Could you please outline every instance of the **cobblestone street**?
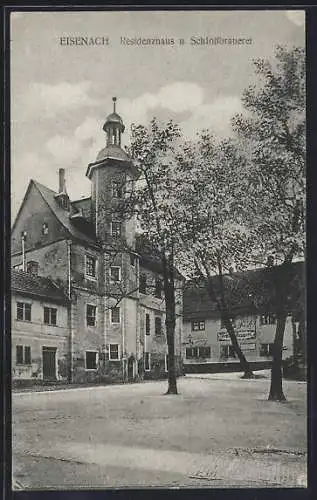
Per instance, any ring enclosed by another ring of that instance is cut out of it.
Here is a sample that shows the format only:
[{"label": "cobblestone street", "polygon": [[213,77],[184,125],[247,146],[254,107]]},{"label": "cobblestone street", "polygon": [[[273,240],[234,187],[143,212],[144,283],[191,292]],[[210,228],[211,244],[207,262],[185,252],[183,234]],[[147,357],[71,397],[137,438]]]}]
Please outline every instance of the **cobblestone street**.
[{"label": "cobblestone street", "polygon": [[13,457],[14,489],[46,489],[137,487],[275,487],[304,487],[306,483],[306,384],[288,381],[284,381],[287,403],[267,402],[268,379],[240,380],[235,375],[230,376],[207,378],[185,377],[179,380],[179,396],[165,396],[166,381],[120,386],[112,386],[13,394]]}]

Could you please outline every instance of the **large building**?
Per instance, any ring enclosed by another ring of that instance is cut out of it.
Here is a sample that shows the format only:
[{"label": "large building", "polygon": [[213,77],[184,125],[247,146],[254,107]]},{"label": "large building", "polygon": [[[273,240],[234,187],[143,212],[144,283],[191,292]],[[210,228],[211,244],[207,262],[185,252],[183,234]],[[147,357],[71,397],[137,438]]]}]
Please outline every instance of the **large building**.
[{"label": "large building", "polygon": [[[116,112],[114,98],[114,110],[107,118],[103,128],[106,134],[106,146],[98,154],[96,160],[88,165],[86,175],[91,182],[91,197],[72,201],[67,194],[64,169],[59,170],[59,187],[58,193],[31,179],[12,230],[12,250],[13,283],[18,279],[22,283],[20,289],[13,288],[15,304],[12,308],[12,323],[13,375],[20,374],[16,356],[27,335],[29,340],[27,364],[36,365],[38,377],[45,378],[45,361],[49,356],[44,348],[51,348],[57,366],[64,362],[68,380],[79,383],[101,381],[124,380],[166,376],[168,364],[162,279],[162,270],[159,259],[149,252],[142,237],[137,235],[136,218],[124,216],[119,208],[121,203],[134,187],[137,173],[130,158],[121,146],[121,135],[124,131],[123,121]],[[57,309],[52,296],[51,304],[42,302],[40,283],[31,287],[27,271],[42,284],[45,277],[65,297],[57,312],[58,325],[47,324],[47,312]],[[178,299],[175,344],[177,374],[182,372],[182,302]],[[18,304],[31,304],[34,314],[29,315],[29,305],[22,316],[18,309]],[[27,287],[31,293],[23,303],[18,294]],[[64,335],[64,347],[58,347],[56,337]],[[23,370],[24,375],[31,378],[31,370]],[[59,378],[59,371],[55,369],[55,379]]]}]

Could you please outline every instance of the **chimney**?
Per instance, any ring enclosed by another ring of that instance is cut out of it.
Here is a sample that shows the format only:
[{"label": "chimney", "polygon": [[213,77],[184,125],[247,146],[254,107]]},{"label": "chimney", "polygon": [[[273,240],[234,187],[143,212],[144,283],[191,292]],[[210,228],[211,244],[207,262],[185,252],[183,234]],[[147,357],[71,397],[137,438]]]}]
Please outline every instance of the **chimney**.
[{"label": "chimney", "polygon": [[70,203],[68,195],[66,190],[65,175],[65,169],[63,168],[59,168],[59,191],[55,196],[55,198],[60,206],[62,208],[69,211],[70,209]]},{"label": "chimney", "polygon": [[38,262],[34,261],[28,261],[27,264],[27,272],[32,275],[34,276],[38,276],[39,265]]},{"label": "chimney", "polygon": [[59,171],[59,193],[61,193],[65,191],[65,170],[64,168],[60,168]]}]

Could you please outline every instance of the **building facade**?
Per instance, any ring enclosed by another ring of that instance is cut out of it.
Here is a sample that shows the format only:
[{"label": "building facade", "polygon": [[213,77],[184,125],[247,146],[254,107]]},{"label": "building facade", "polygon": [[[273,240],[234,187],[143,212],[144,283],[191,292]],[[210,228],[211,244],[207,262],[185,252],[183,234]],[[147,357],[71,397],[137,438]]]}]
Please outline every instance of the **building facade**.
[{"label": "building facade", "polygon": [[49,381],[54,380],[67,381],[69,377],[69,335],[68,300],[64,293],[53,282],[46,278],[35,275],[36,263],[29,262],[29,272],[24,272],[20,270],[13,270],[11,280],[12,300],[11,304],[12,322],[12,334],[11,338],[12,354],[12,372],[13,380],[44,380]]},{"label": "building facade", "polygon": [[[274,292],[270,275],[275,269],[259,269],[231,277],[227,283],[225,278],[225,288],[227,289],[228,307],[231,312],[231,319],[239,345],[246,358],[253,367],[266,367],[270,365],[272,360],[272,352],[276,329],[276,315],[274,309]],[[200,283],[185,287],[184,299],[183,345],[184,372],[229,370],[240,369],[239,361],[235,353],[228,334],[216,305],[210,298],[205,287]],[[301,262],[292,267],[296,277],[292,301],[293,307],[289,307],[289,313],[287,317],[285,329],[282,355],[284,360],[291,358],[294,353],[294,348],[300,337],[300,320],[304,305],[300,289],[304,281],[304,267]]]},{"label": "building facade", "polygon": [[[70,381],[77,383],[123,381],[166,376],[167,356],[162,270],[157,259],[144,253],[142,237],[137,235],[135,218],[123,215],[120,207],[135,185],[137,174],[132,161],[121,147],[121,135],[124,131],[124,125],[121,118],[116,112],[114,99],[114,110],[107,118],[103,128],[106,134],[107,145],[99,153],[95,162],[89,164],[85,174],[91,182],[91,197],[72,201],[67,194],[64,169],[59,170],[59,188],[56,192],[31,179],[12,231],[12,267],[27,269],[28,263],[35,262],[38,276],[52,280],[67,298],[68,320],[68,372]],[[175,343],[177,373],[181,373],[182,303],[179,304]],[[12,324],[13,336],[17,321]]]}]

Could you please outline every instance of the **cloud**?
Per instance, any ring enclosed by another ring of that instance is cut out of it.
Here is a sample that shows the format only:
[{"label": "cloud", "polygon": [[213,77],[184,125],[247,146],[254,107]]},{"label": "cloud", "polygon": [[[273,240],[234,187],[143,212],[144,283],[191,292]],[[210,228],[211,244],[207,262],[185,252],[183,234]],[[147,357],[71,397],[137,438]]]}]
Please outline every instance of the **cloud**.
[{"label": "cloud", "polygon": [[231,134],[231,117],[236,113],[244,111],[240,99],[236,96],[220,96],[209,104],[201,105],[194,109],[190,117],[182,122],[180,124],[186,137],[191,138],[195,137],[196,133],[206,128],[211,130],[219,136],[226,136]]},{"label": "cloud", "polygon": [[285,13],[288,19],[294,24],[298,26],[303,26],[305,23],[305,11],[303,10],[287,10]]},{"label": "cloud", "polygon": [[[97,104],[98,103],[89,96],[91,89],[92,83],[88,81],[83,81],[78,83],[63,82],[53,85],[36,82],[32,82],[27,88],[25,93],[14,100],[12,104],[16,103],[14,111],[14,116],[18,116],[20,121],[27,121],[31,119],[48,118],[48,119],[55,118],[56,116],[70,111]],[[23,107],[21,104],[23,101]]]},{"label": "cloud", "polygon": [[176,82],[172,84],[162,87],[158,93],[158,100],[161,107],[172,111],[173,112],[183,112],[188,110],[193,109],[202,104],[204,97],[204,93],[202,88],[194,83],[180,82]]}]

